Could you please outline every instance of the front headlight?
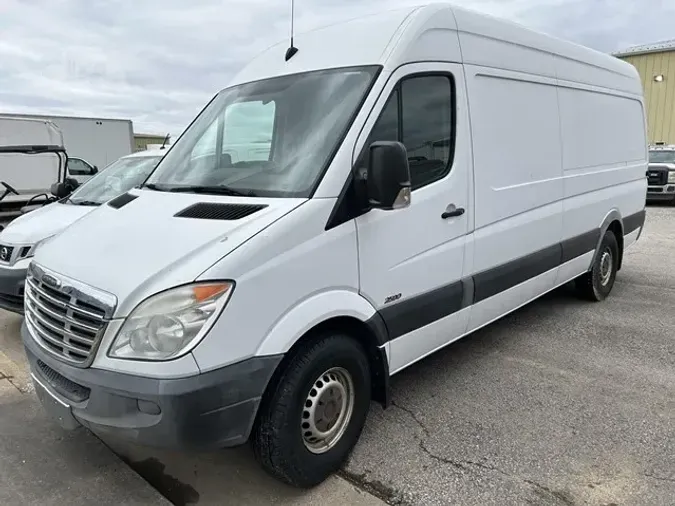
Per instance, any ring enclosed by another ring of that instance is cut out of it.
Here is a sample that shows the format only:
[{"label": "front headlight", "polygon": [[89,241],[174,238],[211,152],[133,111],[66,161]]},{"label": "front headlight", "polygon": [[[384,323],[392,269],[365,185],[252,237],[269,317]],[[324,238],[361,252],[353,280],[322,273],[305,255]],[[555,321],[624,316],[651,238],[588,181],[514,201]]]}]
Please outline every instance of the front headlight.
[{"label": "front headlight", "polygon": [[675,183],[675,171],[669,171],[668,176],[668,183],[670,184]]},{"label": "front headlight", "polygon": [[171,289],[148,298],[136,307],[126,319],[110,347],[109,356],[119,358],[162,361],[175,357],[200,339],[210,328],[229,299],[234,288],[234,282],[208,282],[192,284]]}]

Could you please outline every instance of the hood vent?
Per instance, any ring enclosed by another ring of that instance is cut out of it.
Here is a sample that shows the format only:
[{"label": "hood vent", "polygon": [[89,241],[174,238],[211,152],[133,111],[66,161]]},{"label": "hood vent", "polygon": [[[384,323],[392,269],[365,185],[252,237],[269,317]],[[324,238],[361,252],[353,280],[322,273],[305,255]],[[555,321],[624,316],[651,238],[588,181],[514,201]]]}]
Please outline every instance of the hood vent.
[{"label": "hood vent", "polygon": [[108,205],[116,209],[119,209],[139,197],[129,193],[125,193],[109,201]]},{"label": "hood vent", "polygon": [[223,220],[228,221],[237,220],[253,214],[268,206],[265,205],[243,204],[200,203],[197,203],[175,214],[175,217],[212,220]]}]

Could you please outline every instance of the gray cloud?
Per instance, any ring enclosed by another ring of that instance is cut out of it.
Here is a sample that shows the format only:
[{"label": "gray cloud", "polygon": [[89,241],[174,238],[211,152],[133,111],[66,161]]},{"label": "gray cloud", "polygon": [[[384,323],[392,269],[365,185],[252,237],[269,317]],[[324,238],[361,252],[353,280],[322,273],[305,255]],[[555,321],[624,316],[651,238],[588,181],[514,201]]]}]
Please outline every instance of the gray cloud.
[{"label": "gray cloud", "polygon": [[[191,4],[174,0],[0,0],[0,112],[20,112],[124,117],[133,119],[136,131],[178,134],[213,95],[227,84],[229,78],[255,54],[289,34],[289,0],[203,0]],[[457,4],[524,23],[531,27],[605,51],[613,51],[630,45],[672,38],[672,22],[675,6],[671,0],[456,0]],[[420,0],[296,0],[296,29],[300,31],[400,5],[417,5]]]}]

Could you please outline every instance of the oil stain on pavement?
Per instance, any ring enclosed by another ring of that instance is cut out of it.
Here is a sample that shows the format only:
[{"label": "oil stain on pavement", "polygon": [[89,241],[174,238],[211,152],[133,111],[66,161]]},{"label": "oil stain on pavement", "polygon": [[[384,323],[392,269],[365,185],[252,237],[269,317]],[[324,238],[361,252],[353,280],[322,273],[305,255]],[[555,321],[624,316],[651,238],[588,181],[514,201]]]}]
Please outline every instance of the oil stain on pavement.
[{"label": "oil stain on pavement", "polygon": [[165,472],[166,467],[162,462],[155,458],[149,458],[144,460],[135,462],[127,459],[123,459],[127,464],[172,503],[177,506],[185,506],[198,503],[200,495],[195,488],[188,484],[183,483],[179,480]]}]

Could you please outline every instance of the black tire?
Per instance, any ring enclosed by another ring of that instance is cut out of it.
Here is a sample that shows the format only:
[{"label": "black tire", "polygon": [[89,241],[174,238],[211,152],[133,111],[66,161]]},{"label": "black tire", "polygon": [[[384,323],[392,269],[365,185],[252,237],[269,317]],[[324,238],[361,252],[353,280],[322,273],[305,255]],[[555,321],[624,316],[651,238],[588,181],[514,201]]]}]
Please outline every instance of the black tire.
[{"label": "black tire", "polygon": [[[576,289],[580,296],[585,299],[596,302],[603,301],[610,293],[613,287],[616,277],[619,260],[619,249],[616,237],[612,231],[608,230],[605,234],[602,240],[596,257],[590,271],[576,279]],[[609,271],[603,262],[606,262],[607,255],[609,255],[610,266]]]},{"label": "black tire", "polygon": [[[309,488],[318,485],[333,473],[338,471],[349,455],[361,433],[369,410],[371,393],[371,380],[369,362],[362,346],[350,336],[338,334],[324,334],[313,339],[290,357],[288,362],[263,397],[251,438],[251,442],[256,459],[269,474],[294,487]],[[324,373],[333,368],[340,368],[351,376],[354,396],[351,417],[347,423],[342,434],[325,453],[314,453],[307,448],[305,439],[308,432],[303,435],[305,420],[309,414],[305,407],[311,400],[310,393],[316,392]]]}]

